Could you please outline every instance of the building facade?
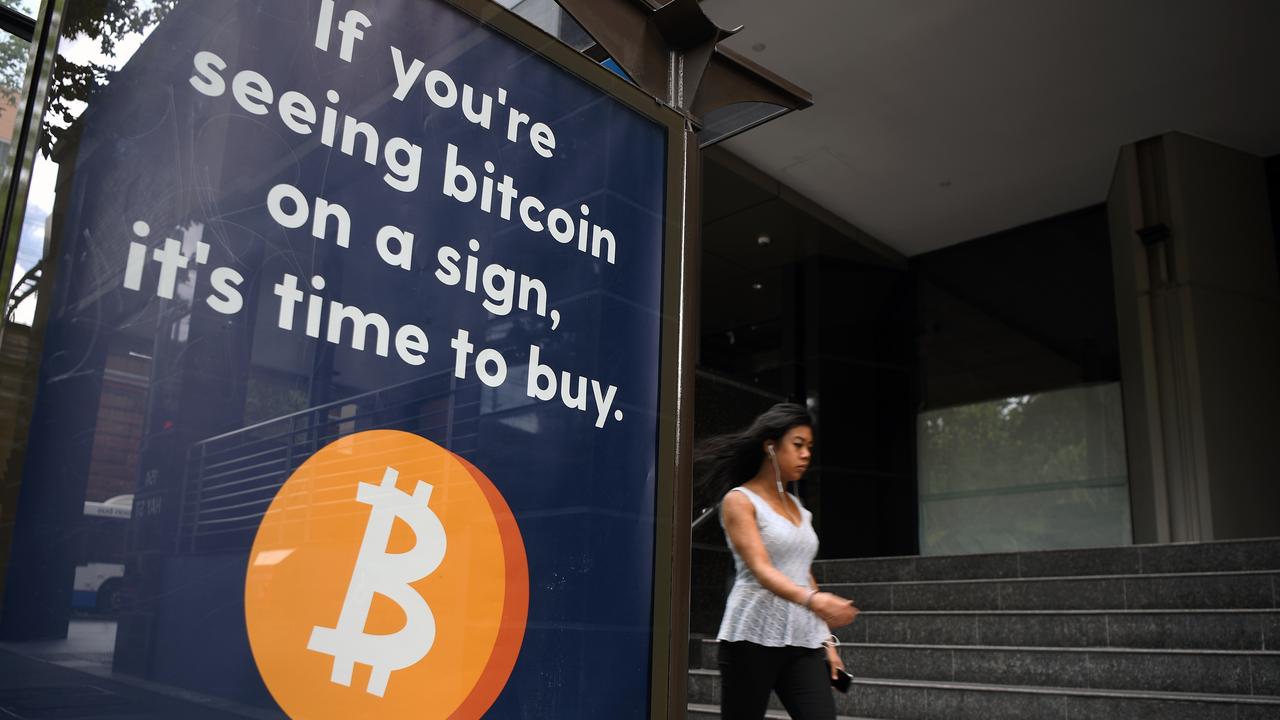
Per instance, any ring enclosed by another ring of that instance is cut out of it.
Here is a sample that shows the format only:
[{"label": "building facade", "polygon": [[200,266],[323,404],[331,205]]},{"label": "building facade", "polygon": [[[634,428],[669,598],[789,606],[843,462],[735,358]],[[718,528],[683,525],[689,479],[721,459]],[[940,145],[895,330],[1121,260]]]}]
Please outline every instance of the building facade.
[{"label": "building facade", "polygon": [[[427,137],[454,148],[432,218],[480,191],[487,219],[467,225],[437,270],[473,295],[470,340],[530,379],[527,390],[417,367],[408,291],[347,266],[336,212],[292,199],[266,214],[265,188],[324,177],[342,160],[379,166],[372,180],[334,173],[329,201],[419,179],[402,153],[376,151],[360,120],[388,113],[384,99],[348,107],[324,93],[329,70],[286,61],[289,80],[324,101],[280,112],[284,129],[239,122],[270,102],[260,80],[231,72],[258,57],[303,57],[320,38],[294,32],[290,54],[239,27],[293,27],[263,4],[125,3],[110,13],[58,4],[60,14],[17,3],[7,36],[0,133],[12,124],[6,190],[4,276],[10,278],[0,356],[0,652],[15,678],[52,661],[35,685],[81,687],[84,675],[135,679],[68,702],[107,703],[190,717],[277,716],[286,703],[256,668],[245,619],[246,579],[265,509],[303,461],[358,431],[387,427],[429,438],[486,472],[519,476],[536,460],[554,465],[556,498],[501,487],[524,528],[560,538],[545,551],[530,550],[529,640],[508,694],[492,687],[497,716],[534,708],[541,717],[650,716],[652,658],[653,567],[667,564],[654,537],[661,481],[647,475],[655,436],[590,440],[625,417],[657,417],[659,378],[644,361],[662,345],[660,269],[665,207],[659,134],[624,107],[597,118],[602,100],[577,88],[530,92],[526,147],[483,145],[500,162],[464,158],[454,141],[483,124],[469,116],[396,118],[397,138]],[[799,492],[814,515],[825,559],[948,556],[1280,537],[1280,419],[1280,126],[1237,148],[1227,124],[1220,138],[1183,126],[1095,146],[1115,159],[1095,198],[921,250],[865,230],[855,215],[798,186],[809,176],[771,165],[779,140],[750,133],[701,148],[697,263],[680,278],[697,295],[693,431],[699,439],[739,427],[776,401],[804,402],[817,418],[818,456]],[[527,237],[518,225],[497,225],[504,188],[500,166],[522,168],[561,203],[567,240],[543,231],[570,260],[518,250],[524,269],[479,247]],[[129,242],[147,237],[128,208],[143,207],[184,257],[202,252],[252,285],[232,315],[196,293],[196,268],[165,266],[160,245],[146,279],[169,289],[141,298]],[[714,632],[728,564],[714,503],[692,485],[691,631]],[[306,312],[344,283],[362,298],[389,307],[388,353],[352,338],[324,343]],[[540,42],[597,56],[591,36],[552,2],[498,2],[546,32]],[[455,17],[449,31],[423,25],[442,68],[473,68],[491,60],[471,27]],[[534,281],[577,263],[585,270],[565,282],[566,307],[597,324],[558,335]],[[546,352],[569,347],[576,361],[641,379],[647,400],[614,400],[608,383],[553,367]],[[556,152],[612,171],[560,178],[538,164]],[[165,59],[217,40],[233,50],[192,69]],[[295,290],[298,333],[279,337],[281,302]],[[382,222],[419,221],[423,207],[387,203]],[[395,67],[363,81],[396,84],[413,65],[398,53]],[[29,61],[54,62],[50,86],[30,82]],[[488,101],[498,114],[519,89],[494,87]],[[537,106],[562,142],[536,139]],[[26,45],[49,22],[63,23],[43,48]],[[389,238],[378,237],[383,266],[400,256]],[[412,16],[403,0],[373,22]],[[329,39],[336,54],[354,34],[348,25]],[[504,47],[513,67],[541,56]],[[578,438],[562,451],[542,447],[551,436]],[[837,125],[815,143],[834,146],[846,133]],[[566,406],[551,414],[530,408],[547,397]],[[606,592],[624,596],[608,613],[597,605]],[[463,103],[477,101],[478,86],[455,87]],[[317,18],[338,6],[319,0],[306,5]],[[611,267],[614,239],[627,273]],[[303,284],[272,287],[282,272]],[[625,243],[622,228],[650,243]],[[446,84],[417,89],[445,97]],[[815,49],[805,68],[825,63]]]}]

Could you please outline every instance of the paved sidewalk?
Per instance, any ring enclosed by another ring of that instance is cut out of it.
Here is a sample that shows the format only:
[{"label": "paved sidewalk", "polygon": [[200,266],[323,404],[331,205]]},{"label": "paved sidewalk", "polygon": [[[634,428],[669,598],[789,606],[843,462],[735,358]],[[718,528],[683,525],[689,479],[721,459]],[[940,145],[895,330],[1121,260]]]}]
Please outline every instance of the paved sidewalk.
[{"label": "paved sidewalk", "polygon": [[156,719],[211,720],[284,718],[282,713],[241,706],[111,673],[110,665],[115,623],[96,621],[73,621],[67,639],[32,643],[7,643],[0,646],[0,718],[7,720],[93,720]]}]

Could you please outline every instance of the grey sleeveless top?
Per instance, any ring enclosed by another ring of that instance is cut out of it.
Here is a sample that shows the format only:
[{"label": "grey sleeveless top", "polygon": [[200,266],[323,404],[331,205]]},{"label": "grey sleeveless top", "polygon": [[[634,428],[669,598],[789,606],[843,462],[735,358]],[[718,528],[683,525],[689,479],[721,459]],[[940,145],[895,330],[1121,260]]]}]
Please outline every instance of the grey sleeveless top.
[{"label": "grey sleeveless top", "polygon": [[[769,647],[793,646],[818,648],[831,632],[816,614],[802,606],[779,597],[761,586],[730,541],[736,573],[717,638],[722,641],[747,641]],[[797,526],[770,507],[762,498],[742,486],[731,490],[743,493],[753,504],[762,541],[773,566],[797,584],[807,588],[810,584],[810,567],[818,549],[818,539],[811,523],[812,514],[801,505],[795,496],[791,496],[801,513],[801,523]]]}]

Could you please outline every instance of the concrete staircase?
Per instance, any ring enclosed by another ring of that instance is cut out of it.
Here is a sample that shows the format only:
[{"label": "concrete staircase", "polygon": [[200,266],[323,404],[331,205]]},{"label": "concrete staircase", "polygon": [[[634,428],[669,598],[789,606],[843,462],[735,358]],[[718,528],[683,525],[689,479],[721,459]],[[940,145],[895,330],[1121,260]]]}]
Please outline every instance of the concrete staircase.
[{"label": "concrete staircase", "polygon": [[[856,680],[852,690],[836,699],[841,717],[937,720],[1117,719],[1132,720],[1255,720],[1280,718],[1280,539],[964,556],[820,561],[814,573],[824,588],[854,599],[864,612],[853,625],[840,631],[842,656]],[[690,718],[717,718],[719,684],[713,639],[690,642]]]}]

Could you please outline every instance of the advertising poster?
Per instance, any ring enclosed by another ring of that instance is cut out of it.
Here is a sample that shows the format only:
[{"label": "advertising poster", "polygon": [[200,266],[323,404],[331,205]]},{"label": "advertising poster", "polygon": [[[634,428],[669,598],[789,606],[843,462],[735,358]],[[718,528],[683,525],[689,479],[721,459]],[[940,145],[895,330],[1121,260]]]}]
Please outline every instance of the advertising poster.
[{"label": "advertising poster", "polygon": [[[309,718],[397,717],[616,718],[649,716],[653,630],[661,329],[669,128],[492,25],[443,0],[186,0],[153,3],[144,28],[116,40],[116,68],[46,119],[44,172],[56,177],[44,226],[46,283],[35,323],[39,351],[0,631],[11,640],[67,626],[73,576],[90,561],[112,568],[110,671],[234,706]],[[95,46],[92,36],[62,37],[49,107],[74,86],[56,82]],[[109,561],[87,557],[85,523],[111,524],[119,547]],[[90,23],[76,13],[94,11],[69,2],[63,24]]]}]

